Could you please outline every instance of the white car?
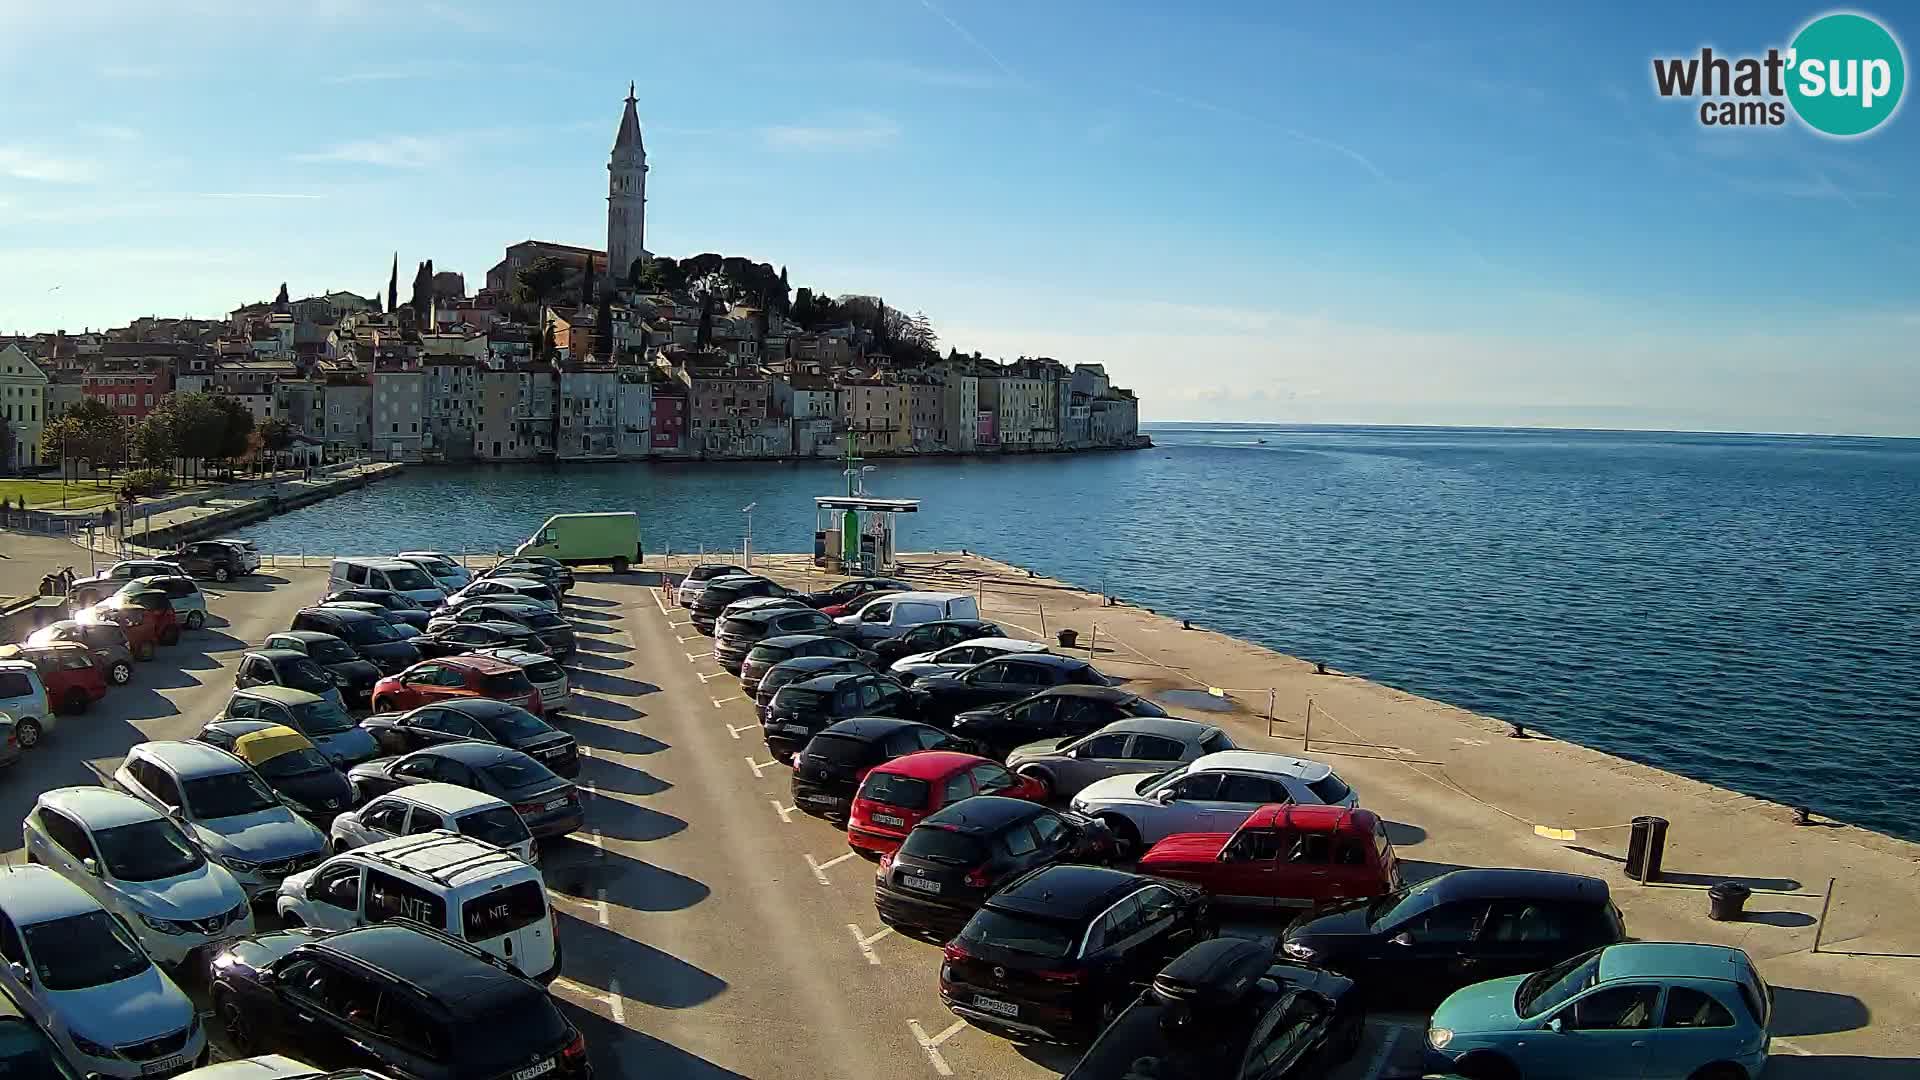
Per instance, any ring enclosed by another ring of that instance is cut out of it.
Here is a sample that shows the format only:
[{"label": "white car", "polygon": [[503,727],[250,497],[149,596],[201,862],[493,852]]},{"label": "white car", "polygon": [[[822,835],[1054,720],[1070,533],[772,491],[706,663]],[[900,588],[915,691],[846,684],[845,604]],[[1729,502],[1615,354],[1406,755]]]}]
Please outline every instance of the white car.
[{"label": "white car", "polygon": [[431,782],[405,786],[368,802],[364,807],[337,815],[331,825],[332,848],[336,853],[410,834],[447,830],[508,850],[531,864],[535,859],[533,839],[524,822],[510,804],[494,796],[449,783]]},{"label": "white car", "polygon": [[1357,795],[1325,763],[1260,751],[1230,750],[1207,754],[1186,765],[1160,773],[1121,774],[1092,782],[1071,799],[1072,810],[1106,821],[1120,846],[1136,854],[1167,836],[1179,833],[1226,833],[1235,831],[1252,813],[1263,805],[1292,803],[1358,806]]},{"label": "white car", "polygon": [[38,744],[41,738],[55,728],[57,718],[50,705],[49,697],[35,665],[29,660],[0,660],[0,713],[12,719],[14,737],[20,750],[30,749]]},{"label": "white car", "polygon": [[675,593],[675,598],[679,606],[690,609],[704,591],[708,582],[718,577],[749,574],[748,570],[732,564],[703,564],[691,568],[683,577]]},{"label": "white car", "polygon": [[450,611],[465,603],[478,599],[516,600],[535,603],[551,612],[559,612],[559,599],[546,583],[535,579],[510,576],[478,579],[447,598],[444,610]]},{"label": "white car", "polygon": [[89,785],[55,789],[42,794],[22,825],[27,861],[49,867],[120,918],[157,962],[177,969],[196,950],[254,932],[254,920],[245,893],[228,870],[209,860],[175,823],[149,805],[123,793]]},{"label": "white car", "polygon": [[[329,1072],[282,1055],[269,1054],[240,1059],[232,1059],[212,1064],[179,1075],[175,1080],[326,1080]],[[380,1073],[362,1072],[357,1075],[378,1079]]]},{"label": "white car", "polygon": [[0,934],[0,954],[7,962],[0,970],[0,987],[57,1042],[77,1072],[132,1080],[152,1074],[171,1075],[206,1061],[209,1046],[193,1003],[154,962],[120,921],[84,891],[45,866],[25,866],[0,874],[0,918],[5,919],[5,932]]},{"label": "white car", "polygon": [[399,560],[414,563],[434,578],[445,592],[452,593],[471,582],[473,576],[465,567],[444,553],[432,551],[401,552],[395,557]]},{"label": "white car", "polygon": [[1021,639],[987,637],[969,640],[937,650],[909,655],[894,662],[889,669],[906,683],[921,677],[958,674],[979,663],[1009,654],[1045,652],[1048,648],[1042,643]]}]

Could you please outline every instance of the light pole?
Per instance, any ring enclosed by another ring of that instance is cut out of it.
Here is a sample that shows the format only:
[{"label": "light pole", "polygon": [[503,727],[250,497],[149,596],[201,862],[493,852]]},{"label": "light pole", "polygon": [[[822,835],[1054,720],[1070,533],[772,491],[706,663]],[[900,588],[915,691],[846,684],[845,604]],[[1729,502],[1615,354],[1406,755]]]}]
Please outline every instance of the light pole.
[{"label": "light pole", "polygon": [[877,470],[877,466],[867,465],[861,467],[859,481],[859,490],[858,494],[863,497],[867,494],[865,486],[866,475]]},{"label": "light pole", "polygon": [[747,569],[751,569],[751,515],[757,505],[757,501],[747,505],[742,511],[745,516],[745,533],[743,543],[743,563]]}]

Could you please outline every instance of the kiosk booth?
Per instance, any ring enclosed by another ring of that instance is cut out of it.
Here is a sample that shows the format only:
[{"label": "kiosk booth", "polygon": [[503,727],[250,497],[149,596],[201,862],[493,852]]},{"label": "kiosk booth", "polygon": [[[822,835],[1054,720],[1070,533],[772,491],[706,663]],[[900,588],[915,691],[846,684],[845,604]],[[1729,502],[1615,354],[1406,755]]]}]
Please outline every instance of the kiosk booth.
[{"label": "kiosk booth", "polygon": [[814,564],[834,573],[871,575],[889,572],[895,568],[895,515],[918,512],[919,500],[881,498],[861,495],[816,497],[816,528],[814,550]]}]

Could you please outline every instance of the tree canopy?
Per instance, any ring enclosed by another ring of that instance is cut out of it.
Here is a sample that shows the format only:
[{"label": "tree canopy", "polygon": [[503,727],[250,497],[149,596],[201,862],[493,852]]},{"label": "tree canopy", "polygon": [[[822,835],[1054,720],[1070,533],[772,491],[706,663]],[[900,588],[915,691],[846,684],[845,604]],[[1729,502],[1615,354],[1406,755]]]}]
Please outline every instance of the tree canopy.
[{"label": "tree canopy", "polygon": [[561,291],[571,270],[561,259],[548,256],[536,260],[519,271],[513,284],[512,298],[516,303],[533,306],[545,305]]}]

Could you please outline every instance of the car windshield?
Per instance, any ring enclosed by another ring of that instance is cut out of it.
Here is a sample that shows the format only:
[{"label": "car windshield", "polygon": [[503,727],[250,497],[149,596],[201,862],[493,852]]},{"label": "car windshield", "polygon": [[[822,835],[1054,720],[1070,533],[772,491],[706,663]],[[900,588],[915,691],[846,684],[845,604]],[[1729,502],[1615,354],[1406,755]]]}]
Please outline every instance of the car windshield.
[{"label": "car windshield", "polygon": [[49,1038],[30,1021],[20,1017],[0,1017],[0,1076],[10,1080],[79,1080],[78,1075],[66,1063]]},{"label": "car windshield", "polygon": [[1145,777],[1135,786],[1136,794],[1144,795],[1149,794],[1185,775],[1187,770],[1186,766],[1181,766]]},{"label": "car windshield", "polygon": [[530,759],[510,759],[482,767],[487,776],[502,788],[509,791],[538,786],[550,786],[560,783],[559,778],[544,766]]},{"label": "car windshield", "polygon": [[235,771],[187,780],[184,785],[184,797],[194,818],[203,821],[250,814],[280,806],[279,801],[269,788],[252,771]]},{"label": "car windshield", "polygon": [[461,834],[491,845],[505,847],[521,843],[529,839],[530,833],[518,813],[509,807],[496,807],[467,815],[458,820],[457,827]]},{"label": "car windshield", "polygon": [[959,941],[986,946],[1014,953],[1050,959],[1061,959],[1071,954],[1077,942],[1078,934],[1073,928],[1054,922],[1027,918],[988,908],[982,908],[968,922],[959,935]]},{"label": "car windshield", "polygon": [[401,640],[401,636],[387,620],[378,618],[352,619],[345,628],[348,639],[357,644],[365,645],[392,642]]},{"label": "car windshield", "polygon": [[125,881],[144,882],[175,877],[195,871],[206,863],[204,857],[171,820],[155,819],[99,830],[93,835],[106,871],[114,878]]},{"label": "car windshield", "polygon": [[1522,982],[1515,995],[1515,1007],[1519,1015],[1526,1017],[1536,1016],[1553,1009],[1597,982],[1601,958],[1597,950],[1568,959],[1553,967],[1529,976]]},{"label": "car windshield", "polygon": [[283,753],[255,766],[263,777],[270,779],[284,779],[327,771],[332,768],[327,759],[316,749],[308,747]]},{"label": "car windshield", "polygon": [[317,694],[324,694],[335,686],[321,668],[311,660],[303,658],[283,665],[280,670],[283,685]]},{"label": "car windshield", "polygon": [[344,732],[354,726],[350,717],[339,705],[330,700],[323,700],[301,704],[292,708],[300,730],[310,738]]},{"label": "car windshield", "polygon": [[1441,878],[1433,878],[1411,887],[1380,897],[1369,906],[1368,919],[1376,927],[1397,925],[1431,906],[1436,884]]},{"label": "car windshield", "polygon": [[901,854],[954,865],[973,866],[987,861],[987,850],[979,837],[937,825],[921,824],[909,834],[901,849]]},{"label": "car windshield", "polygon": [[311,659],[326,664],[347,663],[358,659],[357,654],[344,642],[337,639],[315,641],[308,643],[307,652]]},{"label": "car windshield", "polygon": [[437,589],[437,585],[427,573],[417,567],[410,567],[386,569],[384,573],[390,586],[395,590],[405,591]]},{"label": "car windshield", "polygon": [[152,963],[120,922],[102,909],[28,925],[20,928],[37,978],[44,989],[57,992],[83,989],[123,981],[148,969]]},{"label": "car windshield", "polygon": [[481,717],[481,724],[497,739],[503,741],[516,741],[552,733],[554,729],[528,712],[518,709],[507,709]]}]

